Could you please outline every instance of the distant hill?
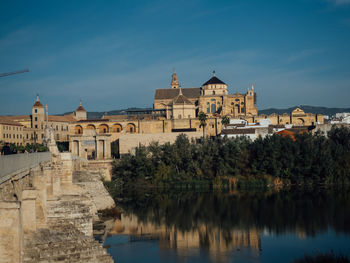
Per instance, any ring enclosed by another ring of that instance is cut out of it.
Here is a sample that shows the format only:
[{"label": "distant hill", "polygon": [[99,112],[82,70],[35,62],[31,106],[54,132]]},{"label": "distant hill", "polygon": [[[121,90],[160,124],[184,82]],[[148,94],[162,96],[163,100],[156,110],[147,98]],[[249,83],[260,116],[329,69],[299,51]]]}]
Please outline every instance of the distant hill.
[{"label": "distant hill", "polygon": [[320,114],[327,115],[331,116],[336,114],[337,113],[346,112],[350,112],[350,108],[332,108],[322,107],[303,105],[299,105],[301,106],[296,106],[284,109],[268,108],[270,109],[259,110],[259,114],[264,114],[268,115],[273,113],[280,114],[280,115],[284,113],[291,113],[294,109],[298,107],[305,111],[307,113]]},{"label": "distant hill", "polygon": [[[286,113],[290,114],[294,109],[298,107],[305,111],[307,113],[320,114],[327,115],[331,116],[336,114],[337,113],[346,112],[350,112],[350,108],[332,108],[313,106],[303,105],[299,105],[301,106],[296,106],[284,109],[269,108],[263,110],[259,110],[259,114],[264,114],[269,115],[273,113],[280,114]],[[87,112],[87,115],[88,119],[98,119],[102,117],[104,115],[126,115],[127,111],[144,110],[149,110],[153,108],[128,108],[126,109],[115,110],[104,112]],[[73,112],[67,112],[63,114],[61,115],[64,115],[69,114]]]},{"label": "distant hill", "polygon": [[[148,110],[152,108],[128,108],[126,109],[115,110],[104,112],[87,112],[87,118],[90,119],[99,119],[103,117],[101,116],[112,115],[126,115],[127,113],[127,111],[144,110]],[[67,112],[62,115],[70,114],[73,112]]]}]

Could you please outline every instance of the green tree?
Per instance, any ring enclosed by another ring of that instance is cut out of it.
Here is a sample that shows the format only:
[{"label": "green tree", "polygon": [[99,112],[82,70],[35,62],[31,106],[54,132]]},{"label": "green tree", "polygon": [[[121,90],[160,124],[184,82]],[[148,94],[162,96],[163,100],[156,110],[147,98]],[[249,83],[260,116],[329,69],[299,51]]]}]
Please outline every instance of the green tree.
[{"label": "green tree", "polygon": [[206,125],[207,119],[207,114],[206,114],[203,112],[202,111],[199,115],[200,125],[202,127],[203,131],[203,140],[204,138],[204,130]]},{"label": "green tree", "polygon": [[230,123],[230,119],[229,116],[223,116],[222,120],[221,121],[222,125],[226,126],[225,127]]}]

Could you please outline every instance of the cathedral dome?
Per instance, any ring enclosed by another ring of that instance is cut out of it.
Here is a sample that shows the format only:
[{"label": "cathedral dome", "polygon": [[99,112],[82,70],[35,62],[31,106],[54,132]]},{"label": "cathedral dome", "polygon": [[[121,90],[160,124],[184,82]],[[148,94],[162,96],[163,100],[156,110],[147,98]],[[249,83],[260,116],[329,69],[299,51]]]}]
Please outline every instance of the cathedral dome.
[{"label": "cathedral dome", "polygon": [[222,84],[226,85],[226,84],[215,76],[213,76],[213,77],[203,84],[202,86],[216,84]]},{"label": "cathedral dome", "polygon": [[226,85],[226,83],[225,83],[216,77],[215,72],[216,71],[213,71],[213,75],[211,79],[210,79],[201,86],[214,85],[218,84],[221,85]]}]

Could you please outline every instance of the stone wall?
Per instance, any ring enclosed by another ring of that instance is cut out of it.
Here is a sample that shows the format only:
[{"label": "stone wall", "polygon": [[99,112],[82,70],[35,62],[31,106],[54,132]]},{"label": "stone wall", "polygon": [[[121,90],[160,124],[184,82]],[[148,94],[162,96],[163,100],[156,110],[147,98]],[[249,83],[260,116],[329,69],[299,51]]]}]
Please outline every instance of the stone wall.
[{"label": "stone wall", "polygon": [[140,145],[147,146],[151,143],[153,142],[157,142],[160,144],[164,144],[168,142],[170,143],[174,143],[178,135],[183,134],[187,135],[190,140],[193,139],[191,138],[196,139],[201,138],[202,134],[201,132],[175,132],[171,133],[167,133],[147,134],[125,134],[119,137],[119,150],[120,154],[126,154],[130,152],[133,152],[134,149]]},{"label": "stone wall", "polygon": [[22,244],[21,243],[22,237],[20,225],[20,203],[16,201],[11,202],[0,202],[0,262],[5,263],[20,262],[21,258],[20,259],[21,248]]},{"label": "stone wall", "polygon": [[[89,171],[83,169],[88,166],[86,161],[72,157],[70,153],[63,153],[54,152],[52,156],[52,160],[43,164],[29,165],[27,169],[20,169],[7,180],[0,185],[0,262],[107,262],[113,262],[112,258],[108,255],[105,249],[93,237],[93,220],[98,219],[97,211],[104,208],[107,204],[109,208],[115,205],[113,200],[105,189],[99,177],[95,177],[95,181],[89,180],[83,184],[88,177],[83,175]],[[73,173],[73,172],[80,169],[83,180],[77,184],[73,184]],[[19,158],[14,155],[15,160]]]},{"label": "stone wall", "polygon": [[342,124],[344,123],[332,124],[329,123],[325,124],[319,124],[315,126],[317,127],[313,130],[312,131],[313,134],[317,132],[320,132],[326,136],[327,136],[327,134],[332,128],[333,127],[346,127],[350,128],[350,124]]}]

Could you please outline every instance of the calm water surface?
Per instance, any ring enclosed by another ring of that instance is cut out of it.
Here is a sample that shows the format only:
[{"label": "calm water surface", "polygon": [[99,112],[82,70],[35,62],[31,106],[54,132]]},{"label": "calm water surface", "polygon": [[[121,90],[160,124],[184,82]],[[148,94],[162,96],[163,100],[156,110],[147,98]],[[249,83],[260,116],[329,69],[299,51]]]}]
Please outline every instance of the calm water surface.
[{"label": "calm water surface", "polygon": [[341,189],[321,190],[310,189],[308,190],[259,191],[231,192],[198,192],[188,191],[184,192],[156,191],[145,193],[129,193],[127,201],[122,206],[125,211],[117,221],[104,244],[116,262],[220,262],[289,262],[301,257],[306,253],[325,252],[332,251],[350,256],[350,189]]}]

